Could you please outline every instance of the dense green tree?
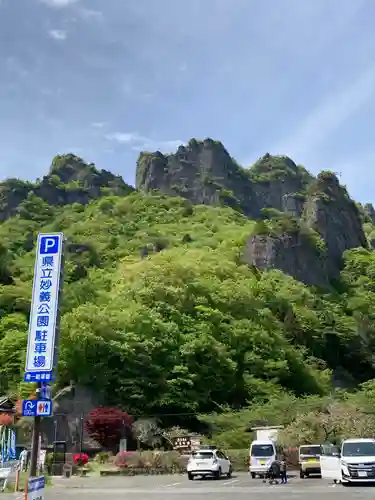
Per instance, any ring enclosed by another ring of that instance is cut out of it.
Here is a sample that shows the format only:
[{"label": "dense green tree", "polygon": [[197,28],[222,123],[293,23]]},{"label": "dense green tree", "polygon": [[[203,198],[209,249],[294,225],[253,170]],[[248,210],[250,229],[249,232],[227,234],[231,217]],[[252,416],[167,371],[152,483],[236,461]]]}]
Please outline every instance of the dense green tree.
[{"label": "dense green tree", "polygon": [[[95,390],[106,405],[122,407],[133,415],[217,413],[232,422],[228,427],[219,424],[217,431],[237,446],[247,438],[249,421],[288,422],[296,418],[296,410],[309,402],[314,413],[333,389],[332,378],[339,367],[356,385],[375,377],[373,353],[375,344],[374,320],[375,258],[371,251],[356,249],[345,253],[345,264],[340,283],[330,293],[317,291],[277,271],[260,273],[241,263],[242,249],[255,224],[233,209],[191,205],[187,200],[134,192],[125,197],[108,196],[84,206],[79,203],[51,208],[40,198],[30,195],[21,204],[17,214],[0,225],[0,393],[24,389],[21,378],[24,360],[33,268],[35,239],[38,231],[63,231],[68,238],[58,377],[57,385],[62,386],[74,380]],[[370,386],[363,386],[361,396],[370,391]]]}]

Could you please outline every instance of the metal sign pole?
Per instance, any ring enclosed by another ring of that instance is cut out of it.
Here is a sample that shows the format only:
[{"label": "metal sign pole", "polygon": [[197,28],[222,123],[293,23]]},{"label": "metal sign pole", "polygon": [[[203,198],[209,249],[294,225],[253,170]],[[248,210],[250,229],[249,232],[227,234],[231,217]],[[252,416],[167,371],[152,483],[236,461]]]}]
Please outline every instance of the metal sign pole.
[{"label": "metal sign pole", "polygon": [[[30,478],[37,476],[42,417],[52,417],[52,395],[49,383],[54,381],[57,362],[59,335],[60,304],[63,280],[64,248],[64,237],[62,233],[54,234],[39,234],[38,236],[31,308],[29,325],[29,329],[24,381],[37,383],[36,400],[24,400],[22,406],[22,416],[34,417],[30,465]],[[41,486],[35,483],[34,488]]]},{"label": "metal sign pole", "polygon": [[[32,438],[31,450],[30,465],[30,476],[34,478],[37,474],[37,468],[39,449],[39,442],[41,427],[41,416],[35,416],[34,419]],[[38,382],[38,388],[36,392],[37,400],[39,399],[40,395],[41,388],[41,384]]]}]

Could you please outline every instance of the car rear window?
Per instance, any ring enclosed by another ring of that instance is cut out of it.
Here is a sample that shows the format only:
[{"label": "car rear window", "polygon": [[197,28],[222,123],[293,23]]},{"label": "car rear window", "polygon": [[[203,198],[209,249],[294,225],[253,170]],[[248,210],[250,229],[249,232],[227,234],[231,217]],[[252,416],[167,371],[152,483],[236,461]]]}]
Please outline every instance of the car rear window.
[{"label": "car rear window", "polygon": [[321,448],[321,446],[301,446],[300,449],[300,455],[311,456],[321,455],[322,451]]},{"label": "car rear window", "polygon": [[255,457],[269,457],[273,456],[275,452],[274,447],[270,444],[253,444],[251,447],[251,455]]},{"label": "car rear window", "polygon": [[199,452],[194,452],[192,453],[192,457],[195,459],[212,459],[214,455],[213,456],[213,452],[209,451],[197,451]]}]

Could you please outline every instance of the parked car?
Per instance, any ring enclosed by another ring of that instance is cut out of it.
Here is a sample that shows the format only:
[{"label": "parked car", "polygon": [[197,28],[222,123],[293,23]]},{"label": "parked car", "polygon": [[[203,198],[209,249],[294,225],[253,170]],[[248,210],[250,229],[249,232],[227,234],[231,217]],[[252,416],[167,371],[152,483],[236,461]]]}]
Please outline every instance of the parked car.
[{"label": "parked car", "polygon": [[300,477],[301,479],[306,478],[313,474],[321,474],[320,459],[322,452],[322,446],[319,444],[313,444],[311,445],[301,445],[299,448],[299,455]]},{"label": "parked car", "polygon": [[192,452],[187,465],[187,471],[189,480],[193,480],[195,476],[212,476],[216,479],[219,479],[223,476],[230,478],[232,474],[232,465],[229,458],[221,451],[215,448],[211,449],[205,449],[207,448],[198,450]]}]

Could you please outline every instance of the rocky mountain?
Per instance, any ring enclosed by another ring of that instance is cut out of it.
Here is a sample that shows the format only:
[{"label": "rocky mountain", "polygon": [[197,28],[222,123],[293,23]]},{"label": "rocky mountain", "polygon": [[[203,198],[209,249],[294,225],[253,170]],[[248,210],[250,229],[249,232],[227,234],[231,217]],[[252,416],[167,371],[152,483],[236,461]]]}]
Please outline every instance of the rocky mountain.
[{"label": "rocky mountain", "polygon": [[[229,206],[253,219],[267,221],[257,225],[246,246],[244,256],[247,262],[260,268],[277,268],[310,285],[325,286],[333,279],[337,279],[342,265],[342,256],[346,250],[358,247],[367,248],[368,244],[362,225],[361,214],[357,206],[350,198],[345,188],[340,185],[336,176],[330,172],[323,172],[315,179],[303,166],[297,166],[289,157],[264,155],[248,170],[238,165],[220,142],[209,139],[202,141],[192,140],[185,146],[180,146],[175,154],[165,155],[159,152],[141,154],[137,162],[136,187],[147,192],[158,190],[169,195],[181,196],[197,204],[220,205]],[[368,205],[364,210],[370,218],[375,214]]]},{"label": "rocky mountain", "polygon": [[22,181],[17,179],[8,179],[0,184],[0,221],[3,221],[16,214],[23,209],[27,211],[27,201],[35,201],[35,197],[51,206],[77,203],[85,205],[91,200],[106,195],[127,195],[134,189],[125,183],[120,176],[116,176],[106,170],[97,170],[93,164],[88,164],[78,157],[72,154],[56,156],[53,160],[48,174],[41,179],[34,183]]},{"label": "rocky mountain", "polygon": [[[262,269],[276,268],[307,284],[327,287],[332,280],[337,280],[342,266],[342,256],[345,251],[352,248],[372,246],[375,239],[366,237],[363,227],[364,219],[374,223],[375,211],[371,204],[360,207],[351,200],[345,188],[339,184],[337,177],[331,172],[322,172],[315,178],[304,168],[285,156],[273,156],[267,153],[248,169],[242,168],[231,156],[220,142],[209,139],[201,141],[193,139],[186,145],[181,145],[174,154],[164,155],[160,152],[150,153],[141,153],[137,162],[136,179],[136,188],[144,192],[158,191],[171,196],[180,196],[195,204],[230,207],[251,219],[258,221],[246,244],[243,257],[247,263]],[[0,221],[21,213],[27,218],[27,214],[32,212],[35,204],[39,204],[39,214],[48,216],[51,207],[77,203],[85,206],[92,200],[108,195],[126,196],[134,190],[119,177],[105,170],[97,170],[95,166],[72,154],[54,157],[48,174],[34,183],[11,179],[0,183]]]},{"label": "rocky mountain", "polygon": [[[265,155],[249,169],[241,168],[220,143],[208,139],[181,146],[175,154],[145,153],[138,158],[137,190],[125,184],[123,180],[72,155],[55,157],[48,175],[33,183],[10,179],[0,184],[0,394],[15,394],[18,400],[30,396],[30,385],[22,382],[33,277],[35,240],[39,232],[62,231],[66,236],[63,300],[61,306],[61,332],[56,387],[57,391],[72,384],[100,397],[98,403],[85,398],[84,409],[65,392],[59,394],[60,413],[73,412],[75,421],[64,424],[73,442],[80,414],[97,404],[120,407],[134,416],[208,413],[223,408],[254,407],[278,393],[290,398],[310,394],[330,397],[336,386],[354,388],[375,376],[375,254],[368,243],[375,239],[373,207],[354,203],[333,172],[322,172],[315,177],[286,157]],[[191,424],[181,417],[169,425]]]}]

